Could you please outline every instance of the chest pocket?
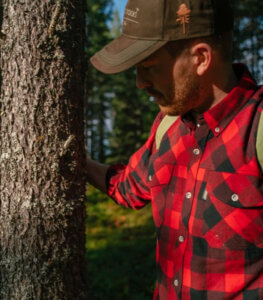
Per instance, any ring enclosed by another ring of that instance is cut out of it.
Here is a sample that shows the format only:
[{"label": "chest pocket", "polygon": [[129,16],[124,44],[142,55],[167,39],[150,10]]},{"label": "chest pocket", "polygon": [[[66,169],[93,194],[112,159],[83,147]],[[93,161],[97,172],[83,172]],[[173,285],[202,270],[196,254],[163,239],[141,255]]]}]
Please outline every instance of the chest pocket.
[{"label": "chest pocket", "polygon": [[174,168],[174,164],[168,164],[160,159],[158,157],[151,165],[148,172],[148,181],[151,193],[152,200],[152,204],[153,216],[155,223],[156,227],[160,227],[163,223],[165,207],[167,198],[167,193],[169,189],[169,184],[171,180]]},{"label": "chest pocket", "polygon": [[209,179],[206,184],[207,194],[206,204],[203,213],[203,231],[208,243],[211,247],[222,248],[226,248],[232,250],[247,250],[252,244],[259,248],[263,249],[263,193],[262,178],[255,176],[243,174],[209,171],[207,175]]}]

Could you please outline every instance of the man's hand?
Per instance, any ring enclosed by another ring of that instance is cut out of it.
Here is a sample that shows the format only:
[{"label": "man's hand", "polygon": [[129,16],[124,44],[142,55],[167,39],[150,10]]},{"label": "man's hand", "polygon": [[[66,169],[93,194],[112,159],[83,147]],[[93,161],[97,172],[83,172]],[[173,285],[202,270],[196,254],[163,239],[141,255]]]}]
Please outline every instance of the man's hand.
[{"label": "man's hand", "polygon": [[85,174],[86,174],[87,181],[92,185],[101,191],[105,193],[107,193],[106,184],[106,180],[105,182],[106,176],[106,174],[109,167],[108,165],[105,165],[97,162],[89,158],[86,158]]}]

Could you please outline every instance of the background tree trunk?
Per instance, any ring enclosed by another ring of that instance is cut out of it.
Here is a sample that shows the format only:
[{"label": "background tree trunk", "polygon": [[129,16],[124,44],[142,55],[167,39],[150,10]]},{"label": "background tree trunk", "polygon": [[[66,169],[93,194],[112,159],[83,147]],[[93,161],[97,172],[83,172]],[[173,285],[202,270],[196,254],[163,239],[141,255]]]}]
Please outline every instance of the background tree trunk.
[{"label": "background tree trunk", "polygon": [[[1,255],[0,259],[1,269],[1,299],[7,300],[14,299],[85,299],[84,267],[85,247],[85,208],[84,204],[85,182],[83,171],[84,160],[83,113],[84,70],[83,66],[84,32],[84,1],[80,0],[69,1],[13,0],[1,0],[3,14],[2,31],[7,37],[0,42],[2,82],[1,91],[1,186],[0,237]],[[52,19],[54,27],[49,28]]]}]

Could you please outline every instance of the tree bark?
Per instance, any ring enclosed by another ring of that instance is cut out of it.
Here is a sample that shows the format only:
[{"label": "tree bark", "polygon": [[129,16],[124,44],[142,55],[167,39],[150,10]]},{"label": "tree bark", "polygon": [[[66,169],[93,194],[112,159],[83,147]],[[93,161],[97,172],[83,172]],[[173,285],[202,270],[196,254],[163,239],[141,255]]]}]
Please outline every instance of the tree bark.
[{"label": "tree bark", "polygon": [[2,0],[3,19],[2,24],[2,32],[7,38],[0,40],[2,82],[1,87],[1,134],[0,233],[1,300],[17,299],[85,299],[85,208],[84,204],[85,194],[83,121],[84,59],[84,1],[80,0],[69,1],[13,0]]}]

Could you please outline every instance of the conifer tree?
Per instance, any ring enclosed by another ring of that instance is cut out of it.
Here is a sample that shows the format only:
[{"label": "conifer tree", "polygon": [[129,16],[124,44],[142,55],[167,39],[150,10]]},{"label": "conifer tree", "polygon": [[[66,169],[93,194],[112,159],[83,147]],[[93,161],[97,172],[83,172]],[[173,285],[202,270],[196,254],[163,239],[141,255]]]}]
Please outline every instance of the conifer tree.
[{"label": "conifer tree", "polygon": [[[109,118],[108,113],[110,105],[110,94],[111,86],[110,76],[104,74],[98,71],[93,66],[89,65],[87,73],[88,74],[87,78],[86,87],[87,87],[85,108],[85,131],[86,143],[88,147],[88,151],[91,158],[104,162],[107,151],[107,140],[108,136],[107,121]],[[87,46],[86,53],[88,58],[89,58],[98,51],[111,40],[108,23],[111,19],[112,11],[112,1],[104,0],[87,0]]]}]

